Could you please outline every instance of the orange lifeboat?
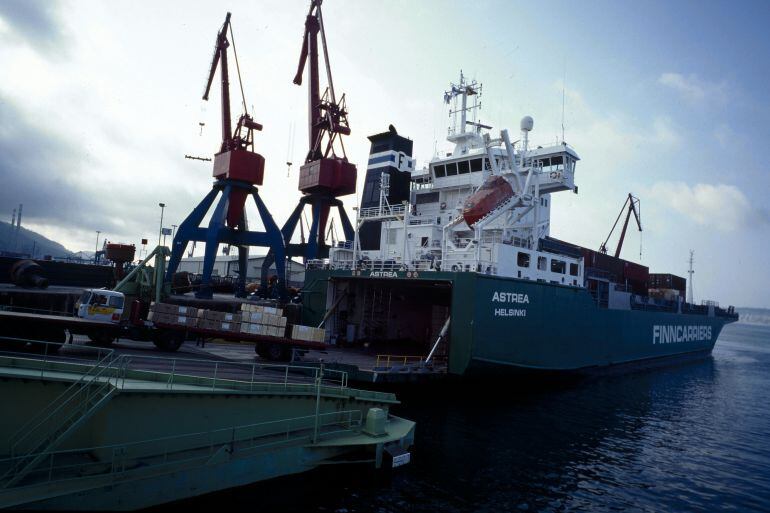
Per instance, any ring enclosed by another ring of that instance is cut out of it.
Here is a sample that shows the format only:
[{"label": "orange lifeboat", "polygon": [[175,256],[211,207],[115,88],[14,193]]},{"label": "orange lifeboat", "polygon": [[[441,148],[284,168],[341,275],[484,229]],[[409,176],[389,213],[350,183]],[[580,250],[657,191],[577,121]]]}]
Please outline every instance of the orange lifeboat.
[{"label": "orange lifeboat", "polygon": [[513,189],[506,179],[500,176],[492,176],[473,194],[465,200],[463,207],[463,218],[468,225],[472,226],[482,218],[513,196]]}]

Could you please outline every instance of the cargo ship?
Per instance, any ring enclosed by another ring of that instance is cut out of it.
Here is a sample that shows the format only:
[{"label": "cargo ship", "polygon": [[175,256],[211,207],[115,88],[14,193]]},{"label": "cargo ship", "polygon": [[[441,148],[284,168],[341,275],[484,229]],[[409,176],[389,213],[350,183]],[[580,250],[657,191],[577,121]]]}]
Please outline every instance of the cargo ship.
[{"label": "cargo ship", "polygon": [[685,300],[686,280],[670,274],[651,274],[645,266],[598,251],[550,237],[551,206],[558,193],[579,192],[575,179],[579,154],[564,141],[532,148],[528,140],[535,123],[528,115],[521,120],[521,137],[513,143],[507,129],[496,134],[477,120],[482,86],[476,82],[462,76],[444,95],[451,122],[446,139],[455,145],[453,151],[435,156],[423,169],[418,169],[412,156],[413,142],[390,127],[388,131],[369,137],[371,147],[361,205],[356,209],[355,238],[331,248],[328,259],[309,261],[303,297],[304,323],[325,326],[330,343],[345,346],[360,344],[412,357],[414,371],[429,369],[443,360],[445,372],[459,375],[496,369],[510,371],[589,372],[621,364],[647,363],[670,357],[709,354],[725,324],[738,320],[733,307],[723,308],[711,300],[697,305]]}]

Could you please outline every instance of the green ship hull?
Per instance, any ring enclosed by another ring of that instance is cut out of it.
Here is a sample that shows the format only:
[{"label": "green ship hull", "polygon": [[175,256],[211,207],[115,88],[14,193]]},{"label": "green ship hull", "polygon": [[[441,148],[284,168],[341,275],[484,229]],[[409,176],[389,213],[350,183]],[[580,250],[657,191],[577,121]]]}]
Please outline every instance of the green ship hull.
[{"label": "green ship hull", "polygon": [[341,285],[357,284],[414,286],[430,282],[446,287],[450,305],[451,325],[448,340],[448,373],[462,375],[495,367],[515,371],[582,372],[670,357],[708,353],[712,350],[724,325],[737,319],[712,308],[703,313],[684,313],[600,306],[588,289],[473,273],[427,272],[420,273],[363,271],[309,270],[304,293],[304,320],[309,323],[319,323]]}]

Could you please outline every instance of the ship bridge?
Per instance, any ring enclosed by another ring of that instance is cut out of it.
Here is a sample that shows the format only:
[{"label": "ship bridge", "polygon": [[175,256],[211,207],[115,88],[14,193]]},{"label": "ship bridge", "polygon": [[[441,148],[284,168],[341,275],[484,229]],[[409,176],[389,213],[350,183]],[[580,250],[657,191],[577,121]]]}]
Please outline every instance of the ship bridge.
[{"label": "ship bridge", "polygon": [[561,144],[547,147],[538,147],[529,151],[524,163],[533,167],[539,174],[540,179],[539,184],[540,193],[544,194],[568,190],[577,190],[574,181],[575,167],[579,157],[573,148],[562,142]]}]

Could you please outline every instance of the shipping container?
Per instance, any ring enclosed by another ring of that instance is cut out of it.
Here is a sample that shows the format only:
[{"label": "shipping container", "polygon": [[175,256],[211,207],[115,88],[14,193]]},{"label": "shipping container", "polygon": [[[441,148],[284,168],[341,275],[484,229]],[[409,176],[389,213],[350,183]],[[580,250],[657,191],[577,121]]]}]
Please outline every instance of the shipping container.
[{"label": "shipping container", "polygon": [[654,289],[669,289],[678,290],[683,297],[686,292],[686,279],[669,273],[650,273],[649,278],[649,288]]}]

